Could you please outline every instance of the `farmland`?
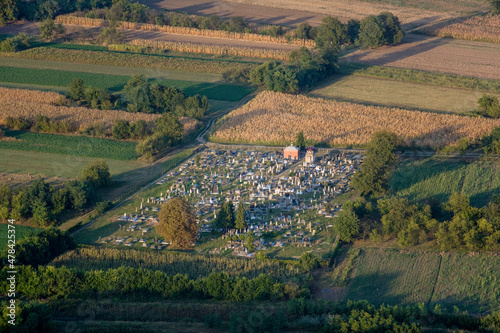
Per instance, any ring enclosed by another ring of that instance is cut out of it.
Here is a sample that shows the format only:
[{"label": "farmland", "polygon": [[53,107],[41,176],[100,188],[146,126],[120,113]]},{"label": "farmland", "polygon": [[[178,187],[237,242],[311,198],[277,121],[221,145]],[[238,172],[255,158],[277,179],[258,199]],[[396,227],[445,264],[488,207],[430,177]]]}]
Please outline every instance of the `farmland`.
[{"label": "farmland", "polygon": [[469,162],[435,159],[427,159],[422,161],[410,162],[405,163],[396,170],[394,174],[391,187],[394,194],[399,197],[405,197],[413,201],[423,201],[427,199],[436,199],[442,202],[446,201],[453,192],[457,192],[462,193],[470,197],[472,204],[478,207],[486,205],[493,195],[500,194],[500,173],[498,162],[480,162],[482,161]]},{"label": "farmland", "polygon": [[496,43],[500,43],[500,17],[497,15],[487,14],[489,15],[483,14],[465,18],[459,18],[452,21],[421,28],[417,32],[429,35],[450,38]]},{"label": "farmland", "polygon": [[[88,157],[63,154],[38,152],[23,150],[1,149],[0,160],[0,173],[7,173],[6,178],[15,178],[16,175],[21,175],[29,179],[28,173],[34,179],[39,176],[45,179],[52,178],[56,178],[60,180],[69,179],[74,179],[80,177],[82,171],[91,161],[96,159],[93,157]],[[109,166],[110,172],[114,180],[120,180],[120,175],[128,173],[135,169],[139,169],[145,167],[148,163],[132,160],[126,161],[107,158],[102,158]]]},{"label": "farmland", "polygon": [[496,44],[431,37],[412,34],[408,34],[400,45],[389,47],[383,47],[371,50],[359,50],[342,57],[343,61],[359,62],[371,65],[385,66],[401,68],[422,70],[426,71],[500,80],[500,59],[497,55],[500,51],[500,44]]},{"label": "farmland", "polygon": [[[496,120],[404,110],[392,108],[366,106],[344,102],[339,102],[268,92],[260,94],[254,99],[242,107],[232,112],[220,120],[209,139],[216,142],[284,145],[293,141],[298,132],[302,130],[306,138],[312,142],[333,146],[348,147],[359,146],[369,141],[371,134],[378,130],[385,129],[393,131],[404,139],[407,145],[436,148],[455,143],[460,137],[465,136],[471,139],[476,139],[488,133],[496,126],[500,125],[500,121]],[[407,124],[414,124],[410,129]]]},{"label": "farmland", "polygon": [[149,67],[155,69],[203,73],[210,73],[219,74],[228,69],[239,68],[252,65],[254,62],[216,58],[216,59],[205,56],[196,57],[192,54],[170,55],[171,51],[167,54],[142,54],[113,51],[108,51],[107,46],[102,50],[89,49],[84,47],[85,45],[74,44],[73,48],[69,48],[68,44],[58,44],[48,47],[39,47],[14,53],[2,53],[2,57],[44,60],[61,61],[72,63],[89,64],[97,64],[128,67],[133,68],[142,68]]},{"label": "farmland", "polygon": [[34,120],[37,115],[44,115],[53,119],[64,119],[78,128],[82,130],[89,126],[101,123],[108,129],[113,125],[115,120],[119,119],[133,122],[141,120],[151,123],[160,116],[156,114],[133,113],[117,110],[109,110],[105,111],[81,107],[68,107],[54,105],[61,95],[55,92],[46,92],[23,89],[18,89],[0,88],[0,119],[4,119],[7,117],[23,117],[27,119]]},{"label": "farmland", "polygon": [[408,29],[427,23],[438,21],[444,18],[453,17],[456,12],[460,11],[465,12],[470,11],[483,10],[487,8],[486,4],[478,0],[468,1],[461,1],[451,6],[447,0],[437,1],[422,0],[418,1],[348,1],[336,0],[328,2],[328,7],[322,0],[308,1],[307,10],[305,12],[303,2],[296,0],[278,0],[268,1],[260,0],[254,1],[250,4],[243,0],[234,0],[208,5],[204,1],[194,0],[182,1],[178,0],[172,1],[160,1],[142,0],[140,1],[154,8],[165,8],[171,10],[185,11],[190,13],[206,15],[217,14],[226,16],[242,16],[251,21],[268,24],[281,24],[295,26],[307,20],[312,25],[318,25],[325,14],[339,17],[343,22],[353,18],[358,19],[371,14],[377,14],[383,11],[391,11],[401,19]]},{"label": "farmland", "polygon": [[[477,255],[441,254],[429,252],[404,251],[385,249],[362,248],[355,263],[351,280],[346,289],[346,299],[357,300],[365,299],[375,304],[410,304],[421,303],[428,304],[433,308],[435,304],[439,304],[450,307],[456,305],[461,310],[467,310],[473,313],[479,313],[497,311],[500,307],[499,299],[500,283],[495,273],[500,269],[500,258],[495,255]],[[322,287],[335,287],[326,284]]]},{"label": "farmland", "polygon": [[[439,86],[428,84],[377,78],[375,77],[366,77],[359,75],[355,75],[345,77],[332,79],[330,84],[326,83],[324,87],[318,88],[309,93],[310,96],[364,104],[384,106],[425,111],[430,111],[452,113],[464,113],[472,111],[477,108],[477,101],[484,93],[483,91],[471,90]],[[394,98],[395,93],[398,98]]]},{"label": "farmland", "polygon": [[107,158],[121,160],[133,160],[137,158],[135,150],[136,142],[130,142],[118,141],[107,139],[91,137],[60,135],[18,131],[5,131],[6,137],[14,138],[17,140],[12,140],[0,141],[0,149],[8,149],[61,154],[90,157],[99,158]]},{"label": "farmland", "polygon": [[[121,91],[131,77],[128,76],[81,72],[30,68],[1,66],[0,69],[1,82],[26,84],[43,85],[64,87],[68,85],[74,77],[84,80],[85,84],[89,85],[96,88],[107,89],[114,91]],[[251,89],[243,86],[195,82],[163,79],[159,79],[159,82],[166,85],[176,87],[184,91],[187,95],[191,96],[197,94],[201,94],[206,96],[210,99],[218,99],[231,101],[235,101],[239,100],[249,93]]]},{"label": "farmland", "polygon": [[147,251],[104,248],[94,248],[92,249],[81,249],[68,252],[54,259],[51,264],[57,267],[65,266],[69,268],[77,268],[86,270],[97,269],[107,270],[122,266],[135,267],[141,267],[147,269],[158,269],[173,276],[178,273],[187,275],[191,278],[195,278],[208,276],[213,271],[226,271],[235,276],[245,276],[250,279],[262,273],[267,273],[278,279],[285,281],[294,277],[300,277],[300,269],[292,265],[283,265],[277,262],[242,259],[233,260],[230,258],[200,255],[178,252],[166,252],[156,253]]}]

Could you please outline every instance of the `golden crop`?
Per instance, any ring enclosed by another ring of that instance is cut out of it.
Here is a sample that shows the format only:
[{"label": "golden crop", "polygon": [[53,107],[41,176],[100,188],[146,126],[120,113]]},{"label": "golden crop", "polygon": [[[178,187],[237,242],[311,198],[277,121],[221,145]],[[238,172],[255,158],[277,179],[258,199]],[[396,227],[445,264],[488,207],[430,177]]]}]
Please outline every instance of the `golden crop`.
[{"label": "golden crop", "polygon": [[306,139],[338,147],[345,147],[361,145],[367,143],[374,132],[385,129],[393,132],[405,140],[407,145],[415,144],[420,147],[438,148],[455,143],[464,136],[472,140],[487,134],[495,127],[500,125],[500,120],[467,117],[456,115],[404,110],[395,108],[366,106],[358,104],[269,92],[263,92],[256,96],[252,101],[228,114],[219,121],[210,139],[216,142],[265,144],[287,145],[294,141],[298,132],[303,131]]},{"label": "golden crop", "polygon": [[[134,113],[116,110],[104,110],[92,109],[84,107],[68,107],[55,105],[56,101],[62,96],[58,93],[54,92],[48,92],[20,89],[0,88],[0,121],[2,121],[7,117],[23,117],[29,119],[34,120],[37,115],[43,115],[55,120],[65,120],[74,125],[79,129],[83,129],[91,125],[95,125],[102,122],[108,129],[112,126],[115,120],[126,120],[130,122],[141,120],[151,123],[161,115],[156,114]],[[192,126],[189,121],[189,126]]]},{"label": "golden crop", "polygon": [[453,23],[447,22],[429,27],[421,29],[422,32],[429,35],[452,38],[487,42],[500,43],[500,16],[491,14],[484,16],[475,16],[464,20],[460,19]]},{"label": "golden crop", "polygon": [[[252,33],[240,33],[217,30],[213,30],[193,28],[168,26],[161,26],[153,24],[120,21],[118,28],[149,31],[156,31],[177,34],[198,36],[220,38],[234,39],[273,43],[286,44],[290,44],[313,47],[315,44],[313,40],[296,39],[288,40],[283,37],[278,37],[268,36]],[[57,23],[79,25],[94,27],[103,27],[107,25],[107,21],[100,19],[94,19],[83,17],[78,17],[70,15],[61,15],[56,18],[55,22]]]}]

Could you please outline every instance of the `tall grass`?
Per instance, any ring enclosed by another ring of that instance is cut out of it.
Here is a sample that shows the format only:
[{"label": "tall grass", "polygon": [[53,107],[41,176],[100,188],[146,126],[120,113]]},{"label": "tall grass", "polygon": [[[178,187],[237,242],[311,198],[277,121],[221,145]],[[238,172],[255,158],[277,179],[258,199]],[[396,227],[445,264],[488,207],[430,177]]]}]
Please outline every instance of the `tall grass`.
[{"label": "tall grass", "polygon": [[86,270],[97,269],[107,270],[124,266],[159,270],[168,274],[187,274],[191,279],[207,276],[214,271],[223,271],[232,276],[244,276],[248,278],[255,277],[262,273],[270,274],[274,278],[284,281],[303,275],[297,266],[266,260],[230,258],[217,256],[210,256],[188,253],[164,252],[158,253],[150,251],[124,250],[105,248],[83,248],[68,252],[54,259],[51,264],[59,267],[63,266],[77,268]]}]

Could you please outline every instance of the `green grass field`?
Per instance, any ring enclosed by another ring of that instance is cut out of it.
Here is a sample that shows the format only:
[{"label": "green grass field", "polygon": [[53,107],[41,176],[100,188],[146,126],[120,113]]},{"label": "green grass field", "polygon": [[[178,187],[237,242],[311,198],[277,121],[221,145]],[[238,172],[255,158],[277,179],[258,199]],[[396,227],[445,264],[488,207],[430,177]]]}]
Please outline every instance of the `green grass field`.
[{"label": "green grass field", "polygon": [[436,303],[451,307],[455,304],[460,309],[474,313],[492,312],[500,310],[500,279],[498,275],[500,268],[500,257],[488,255],[470,255],[448,254],[441,255],[437,253],[409,251],[401,251],[393,249],[362,248],[354,265],[353,274],[347,287],[346,299],[357,300],[365,299],[375,304],[405,305],[420,303],[428,304],[433,309]]},{"label": "green grass field", "polygon": [[[73,78],[81,78],[86,84],[97,88],[108,89],[112,91],[119,91],[123,89],[130,77],[131,76],[105,74],[99,73],[90,73],[79,71],[71,71],[51,69],[28,68],[8,66],[0,66],[0,82],[30,85],[43,85],[50,86],[65,87],[71,82]],[[253,89],[247,86],[227,84],[217,84],[210,82],[200,82],[180,80],[164,79],[160,77],[158,81],[165,85],[177,87],[183,91],[186,95],[191,96],[198,94],[207,96],[208,99],[231,101],[238,101],[253,91]],[[115,71],[121,73],[118,67]],[[151,77],[149,74],[145,76]]]},{"label": "green grass field", "polygon": [[[309,93],[311,96],[372,105],[376,105],[437,112],[458,113],[463,113],[472,111],[477,108],[477,101],[485,92],[475,90],[456,88],[438,85],[395,80],[356,75],[348,75],[350,76],[337,77],[325,82],[320,88],[316,89]],[[500,94],[491,94],[500,98]]]},{"label": "green grass field", "polygon": [[[148,197],[158,193],[158,185],[154,185],[134,195],[131,199],[126,201],[122,206],[111,210],[99,217],[94,223],[84,230],[75,235],[75,239],[77,243],[90,244],[94,244],[99,238],[108,236],[118,231],[119,225],[113,222],[112,218],[134,209],[140,205],[142,198]],[[148,175],[150,176],[157,174],[159,179],[161,172],[166,172],[182,163],[185,160],[193,153],[194,149],[190,148],[182,151],[170,157],[163,162],[153,166],[153,169],[148,169]],[[73,221],[66,224],[62,224],[61,229],[66,230],[74,225]]]},{"label": "green grass field", "polygon": [[[80,177],[83,169],[95,158],[91,157],[29,151],[20,150],[0,149],[0,172],[4,173],[19,174],[30,174],[35,177],[39,176],[44,177],[59,177],[65,179]],[[148,163],[134,160],[128,161],[104,158],[110,169],[111,175],[117,177],[138,168],[144,167]]]},{"label": "green grass field", "polygon": [[406,197],[413,201],[422,201],[429,198],[433,198],[442,201],[446,201],[453,192],[459,192],[470,196],[471,204],[480,207],[486,205],[492,196],[496,194],[500,194],[500,175],[499,162],[486,162],[480,161],[468,162],[452,160],[430,159],[409,163],[404,163],[395,171],[391,185],[392,192],[399,197]]},{"label": "green grass field", "polygon": [[[15,235],[16,243],[23,239],[32,235],[34,235],[41,231],[43,229],[19,225],[15,225]],[[7,248],[8,241],[7,243],[8,237],[7,239],[8,231],[8,225],[4,223],[0,223],[0,251],[2,251]]]},{"label": "green grass field", "polygon": [[200,82],[209,83],[216,82],[221,80],[221,74],[203,73],[198,73],[150,68],[141,68],[95,64],[79,63],[77,64],[69,62],[31,59],[0,57],[0,66],[4,66],[28,68],[67,71],[73,71],[77,68],[79,72],[113,75],[118,73],[121,75],[130,76],[142,74],[152,78],[174,80],[184,80],[195,82]]},{"label": "green grass field", "polygon": [[7,149],[70,155],[121,160],[134,160],[137,156],[135,150],[136,143],[82,136],[73,136],[17,131],[5,131],[6,137],[13,137],[17,139],[16,141],[0,141],[0,149]]}]

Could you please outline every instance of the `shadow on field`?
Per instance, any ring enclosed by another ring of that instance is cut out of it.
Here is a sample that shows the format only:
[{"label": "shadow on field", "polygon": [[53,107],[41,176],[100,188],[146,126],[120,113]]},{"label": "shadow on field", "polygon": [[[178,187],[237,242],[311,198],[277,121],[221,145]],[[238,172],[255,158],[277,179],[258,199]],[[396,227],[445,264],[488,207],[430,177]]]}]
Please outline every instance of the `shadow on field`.
[{"label": "shadow on field", "polygon": [[407,294],[397,294],[400,292],[396,288],[396,280],[400,278],[400,273],[392,273],[378,272],[380,273],[360,275],[358,272],[355,277],[351,279],[347,298],[351,300],[366,300],[375,305],[378,306],[382,304],[406,304],[411,295]]},{"label": "shadow on field", "polygon": [[[380,54],[378,58],[370,60],[380,66],[383,66],[393,62],[399,61],[419,54],[427,52],[437,47],[447,44],[447,40],[443,38],[428,37],[420,36],[416,39],[408,36],[403,39],[403,44],[395,46],[384,46],[378,49],[383,52],[384,48],[397,48],[401,50],[397,51]],[[363,62],[365,57],[373,55],[374,51],[369,49],[356,54],[350,55],[348,61],[351,62]]]}]

